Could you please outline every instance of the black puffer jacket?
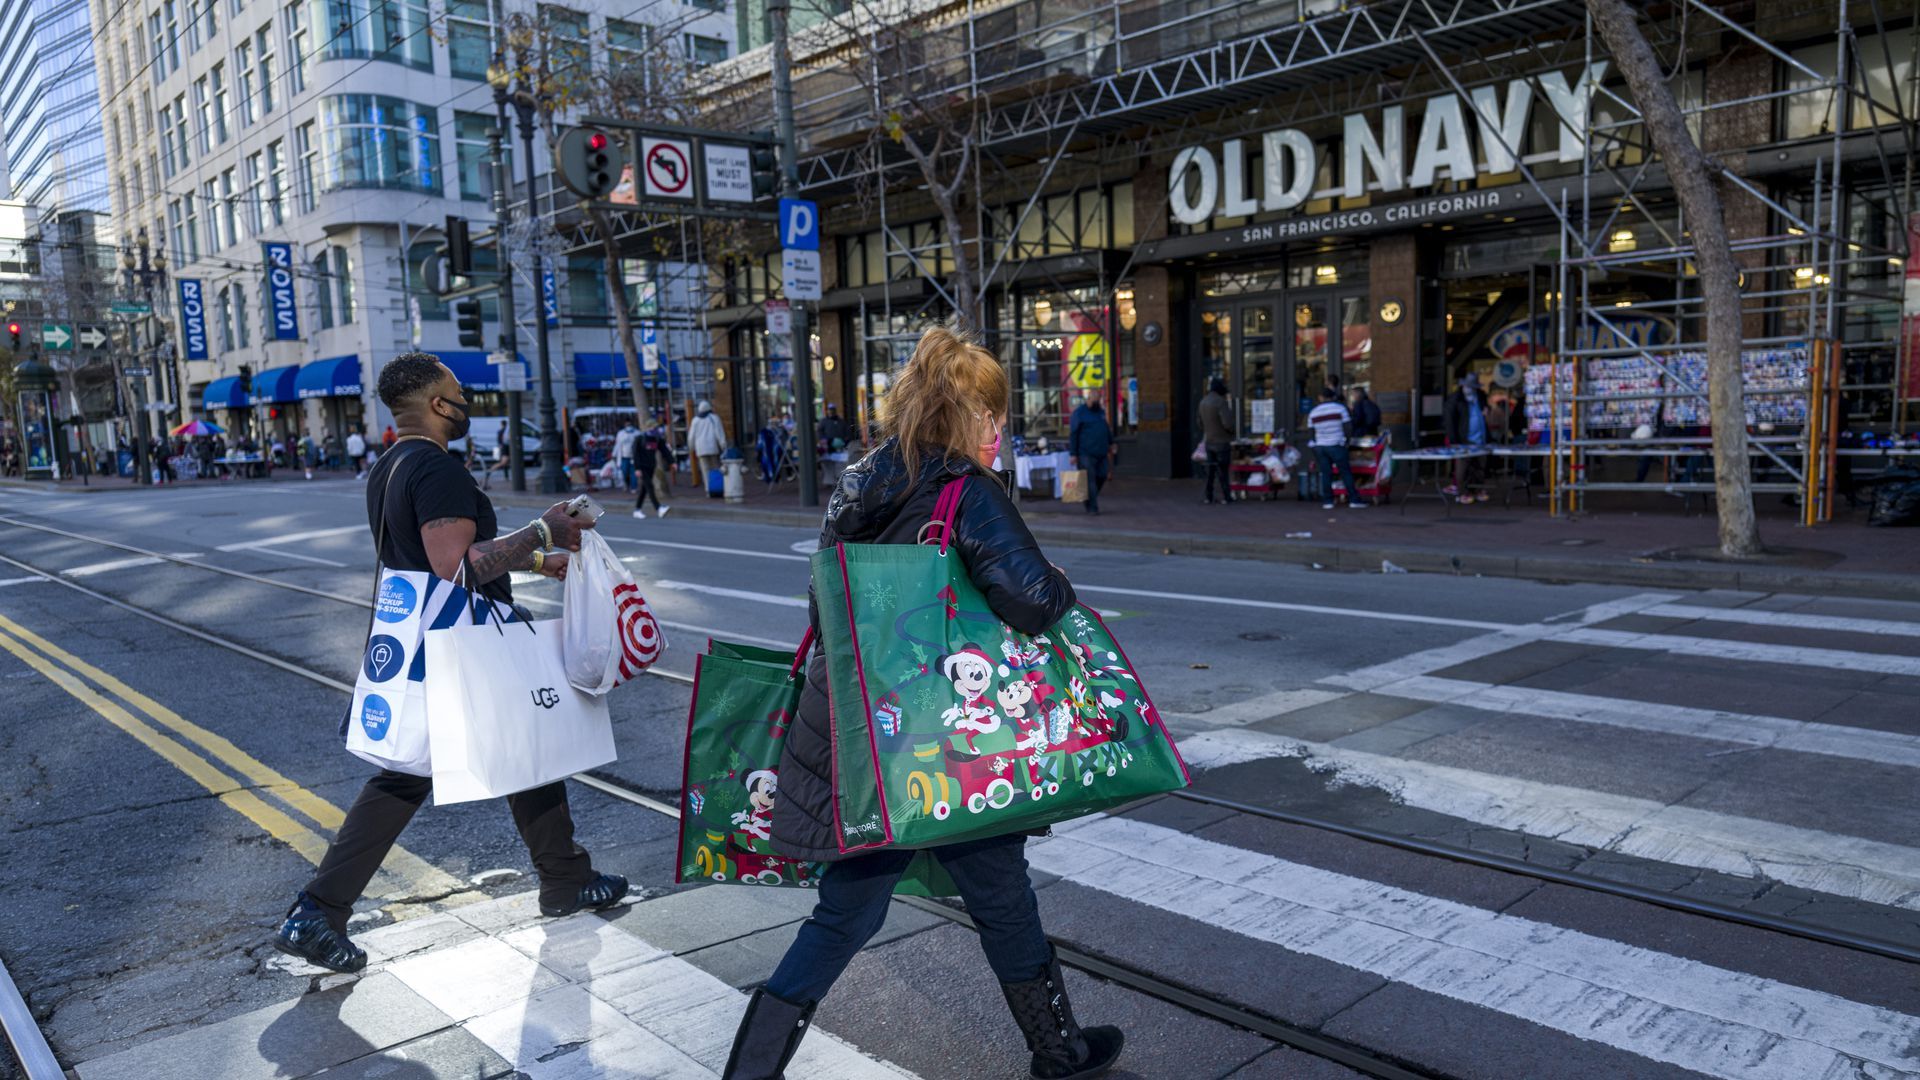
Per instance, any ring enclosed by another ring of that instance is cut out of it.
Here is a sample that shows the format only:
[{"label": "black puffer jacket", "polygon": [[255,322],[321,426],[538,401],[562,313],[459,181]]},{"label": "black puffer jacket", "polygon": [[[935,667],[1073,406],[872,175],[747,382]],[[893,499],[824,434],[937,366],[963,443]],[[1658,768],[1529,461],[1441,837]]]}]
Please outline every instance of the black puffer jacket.
[{"label": "black puffer jacket", "polygon": [[[1075,592],[1063,573],[1048,563],[998,478],[969,463],[928,457],[912,482],[891,439],[846,471],[828,504],[820,541],[822,548],[841,543],[915,543],[920,529],[930,518],[942,487],[956,477],[970,477],[957,516],[953,545],[994,612],[1010,626],[1025,633],[1041,633],[1067,614],[1076,603]],[[779,797],[773,813],[772,844],[779,853],[806,860],[827,861],[841,859],[832,806],[831,725],[824,654],[816,649],[808,663],[806,688],[800,700],[797,717],[786,737],[779,770]]]}]

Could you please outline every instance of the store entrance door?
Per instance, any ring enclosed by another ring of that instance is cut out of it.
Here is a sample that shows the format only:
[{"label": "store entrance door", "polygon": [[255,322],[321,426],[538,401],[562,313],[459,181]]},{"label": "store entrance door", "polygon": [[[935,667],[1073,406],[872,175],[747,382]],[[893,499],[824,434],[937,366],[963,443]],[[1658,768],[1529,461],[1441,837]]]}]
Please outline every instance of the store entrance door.
[{"label": "store entrance door", "polygon": [[1225,379],[1236,403],[1237,436],[1254,439],[1270,432],[1296,438],[1328,377],[1340,378],[1343,386],[1364,380],[1370,348],[1366,293],[1349,287],[1340,289],[1308,289],[1218,301],[1201,309],[1200,394],[1215,376]]}]

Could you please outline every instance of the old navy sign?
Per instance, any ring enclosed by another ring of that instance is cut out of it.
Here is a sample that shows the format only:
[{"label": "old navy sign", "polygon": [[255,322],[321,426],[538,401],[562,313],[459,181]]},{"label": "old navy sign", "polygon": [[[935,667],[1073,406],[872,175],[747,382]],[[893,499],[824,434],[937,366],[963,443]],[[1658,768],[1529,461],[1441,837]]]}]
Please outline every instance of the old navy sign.
[{"label": "old navy sign", "polygon": [[[1443,180],[1466,181],[1480,173],[1496,174],[1514,171],[1520,161],[1577,162],[1584,156],[1587,118],[1595,92],[1608,71],[1606,60],[1588,65],[1570,86],[1567,72],[1551,71],[1532,79],[1514,79],[1506,85],[1474,88],[1465,103],[1459,94],[1444,94],[1426,100],[1410,164],[1406,154],[1406,107],[1387,106],[1376,121],[1361,113],[1343,117],[1338,175],[1333,186],[1316,190],[1321,152],[1304,132],[1291,128],[1266,133],[1258,139],[1259,175],[1253,178],[1247,139],[1226,139],[1218,154],[1205,146],[1185,147],[1175,156],[1168,177],[1170,215],[1179,224],[1201,225],[1217,215],[1235,217],[1292,209],[1312,200],[1421,189]],[[1526,138],[1535,105],[1535,83],[1557,117],[1558,147],[1523,158],[1517,156]],[[1470,106],[1478,139],[1469,140],[1467,114]],[[1371,212],[1383,216],[1394,207],[1379,207]]]},{"label": "old navy sign", "polygon": [[177,279],[183,347],[186,360],[205,360],[209,358],[207,332],[204,305],[203,282],[197,279]]},{"label": "old navy sign", "polygon": [[268,305],[271,315],[272,335],[275,340],[298,340],[297,306],[291,244],[270,242],[262,244],[267,268]]}]

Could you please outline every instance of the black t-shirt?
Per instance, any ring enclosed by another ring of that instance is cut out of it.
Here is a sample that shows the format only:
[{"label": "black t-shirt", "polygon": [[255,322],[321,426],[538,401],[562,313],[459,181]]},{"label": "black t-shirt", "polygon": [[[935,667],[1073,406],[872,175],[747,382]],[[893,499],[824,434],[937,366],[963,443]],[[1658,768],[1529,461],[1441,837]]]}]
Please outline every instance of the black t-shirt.
[{"label": "black t-shirt", "polygon": [[[491,502],[459,459],[428,440],[401,440],[379,457],[367,480],[367,505],[370,528],[380,538],[383,505],[385,514],[384,537],[379,555],[382,564],[393,569],[433,572],[421,534],[422,523],[455,516],[476,522],[475,542],[494,539],[499,529]],[[511,601],[510,575],[502,575],[478,588],[483,596],[504,601]]]}]

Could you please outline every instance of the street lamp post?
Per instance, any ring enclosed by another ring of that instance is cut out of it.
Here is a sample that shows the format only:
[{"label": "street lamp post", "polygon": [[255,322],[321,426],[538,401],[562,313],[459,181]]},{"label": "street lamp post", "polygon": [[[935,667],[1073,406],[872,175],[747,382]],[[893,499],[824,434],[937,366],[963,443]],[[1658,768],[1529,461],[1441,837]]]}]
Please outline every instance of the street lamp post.
[{"label": "street lamp post", "polygon": [[[489,133],[488,144],[492,181],[492,207],[495,217],[497,296],[501,320],[500,348],[506,352],[510,363],[518,368],[516,311],[512,266],[508,257],[506,238],[511,219],[509,192],[512,183],[503,145],[510,131],[507,110],[512,80],[502,51],[496,51],[486,73],[496,104],[496,127]],[[507,449],[510,488],[516,491],[526,491],[522,438],[522,395],[518,389],[507,391],[509,439]]]},{"label": "street lamp post", "polygon": [[134,444],[135,484],[151,483],[149,448],[152,441],[151,418],[146,399],[151,369],[144,367],[152,358],[149,353],[158,349],[151,330],[153,323],[152,303],[156,285],[164,286],[167,271],[164,250],[152,248],[146,229],[138,230],[135,248],[122,248],[123,287],[129,299],[139,300],[149,307],[143,321],[149,332],[136,335],[130,322],[128,337],[128,353],[146,374],[131,378],[135,398],[134,407],[138,414]]},{"label": "street lamp post", "polygon": [[[570,487],[565,473],[553,393],[549,335],[543,295],[536,300],[533,322],[539,370],[539,387],[536,409],[540,429],[541,463],[539,490],[546,494],[564,494]],[[516,58],[515,87],[511,96],[518,118],[524,159],[524,172],[530,225],[537,224],[534,154],[534,135],[536,128],[536,109],[544,80],[544,68],[537,83],[530,86],[526,72],[530,42],[525,32],[516,33],[514,44]],[[538,240],[529,229],[530,277],[536,290],[542,289],[544,260]]]}]

